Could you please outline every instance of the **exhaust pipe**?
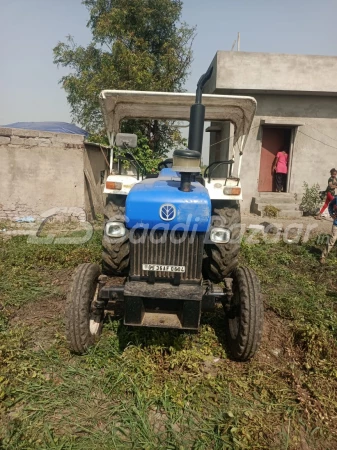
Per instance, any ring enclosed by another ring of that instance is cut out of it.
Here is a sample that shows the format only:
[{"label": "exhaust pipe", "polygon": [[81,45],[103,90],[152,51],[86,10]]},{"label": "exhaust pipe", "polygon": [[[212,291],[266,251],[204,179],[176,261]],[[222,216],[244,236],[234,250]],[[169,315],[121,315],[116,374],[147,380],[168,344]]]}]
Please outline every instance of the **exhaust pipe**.
[{"label": "exhaust pipe", "polygon": [[181,181],[179,189],[180,190],[184,192],[190,192],[191,190],[191,173],[187,172],[183,172],[182,174],[181,172]]},{"label": "exhaust pipe", "polygon": [[213,66],[211,66],[206,73],[201,76],[198,82],[197,86],[195,102],[191,107],[190,112],[190,121],[188,143],[188,149],[198,151],[201,155],[202,149],[204,128],[205,114],[205,107],[202,103],[202,92],[204,87],[206,83],[211,77],[213,70]]},{"label": "exhaust pipe", "polygon": [[201,76],[198,82],[197,86],[195,102],[191,107],[190,112],[190,121],[188,143],[188,149],[184,150],[175,150],[173,154],[173,165],[172,169],[181,173],[181,181],[179,189],[184,192],[190,192],[191,188],[191,175],[200,172],[200,164],[203,140],[205,113],[205,107],[202,103],[202,92],[205,85],[212,75],[213,67],[211,66],[206,73]]}]

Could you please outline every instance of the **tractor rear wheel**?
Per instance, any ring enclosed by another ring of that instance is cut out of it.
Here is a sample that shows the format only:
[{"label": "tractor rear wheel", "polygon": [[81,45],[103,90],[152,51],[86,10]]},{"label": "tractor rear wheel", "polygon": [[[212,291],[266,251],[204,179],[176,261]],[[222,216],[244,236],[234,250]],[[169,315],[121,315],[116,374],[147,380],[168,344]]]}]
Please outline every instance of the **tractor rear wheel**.
[{"label": "tractor rear wheel", "polygon": [[[127,274],[129,266],[129,233],[127,229],[125,236],[121,238],[112,238],[103,234],[102,246],[103,250],[102,255],[102,269],[104,274],[112,276],[122,276]],[[125,209],[126,195],[110,195],[109,194],[104,212],[104,226],[109,221],[114,221],[125,222]]]},{"label": "tractor rear wheel", "polygon": [[226,314],[225,318],[226,322],[226,326],[225,330],[228,350],[232,358],[239,361],[246,361],[252,358],[257,350],[262,336],[263,320],[263,306],[262,297],[260,291],[260,284],[257,276],[254,271],[246,267],[241,267],[234,270],[232,275],[233,279],[233,295],[231,308]]},{"label": "tractor rear wheel", "polygon": [[223,244],[209,243],[211,244],[205,244],[205,257],[203,263],[203,274],[204,278],[219,283],[238,266],[238,256],[240,244],[241,218],[239,204],[235,201],[212,201],[212,227],[225,227],[231,229],[231,239],[229,243]]},{"label": "tractor rear wheel", "polygon": [[66,310],[66,335],[69,347],[74,353],[83,354],[92,345],[93,345],[100,335],[102,330],[103,320],[104,313],[94,313],[93,307],[93,303],[98,292],[98,278],[101,272],[100,267],[96,264],[87,263],[79,265],[75,272],[67,299]]}]

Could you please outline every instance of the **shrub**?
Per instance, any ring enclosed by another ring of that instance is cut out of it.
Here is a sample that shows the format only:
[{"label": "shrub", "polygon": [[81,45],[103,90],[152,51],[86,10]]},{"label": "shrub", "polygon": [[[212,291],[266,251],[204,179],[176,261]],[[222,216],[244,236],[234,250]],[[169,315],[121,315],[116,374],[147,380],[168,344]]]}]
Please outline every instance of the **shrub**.
[{"label": "shrub", "polygon": [[308,215],[315,215],[321,204],[320,192],[320,188],[319,184],[315,184],[310,187],[309,187],[308,183],[304,182],[303,186],[304,188],[304,192],[300,206],[301,210]]}]

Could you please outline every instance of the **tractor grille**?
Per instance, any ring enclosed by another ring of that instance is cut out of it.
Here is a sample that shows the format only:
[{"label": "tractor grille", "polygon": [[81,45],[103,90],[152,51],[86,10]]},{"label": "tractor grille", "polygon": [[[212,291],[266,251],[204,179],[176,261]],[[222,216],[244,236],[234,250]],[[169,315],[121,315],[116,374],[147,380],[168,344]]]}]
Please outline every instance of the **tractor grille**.
[{"label": "tractor grille", "polygon": [[[183,231],[175,231],[175,232],[160,230],[155,231],[151,230],[138,229],[134,231],[133,239],[130,239],[130,276],[133,278],[148,278],[149,272],[142,269],[142,264],[153,264],[164,265],[185,266],[185,272],[180,274],[182,281],[199,281],[201,277],[203,252],[203,247],[205,234],[201,233],[185,232],[185,237]],[[155,278],[158,279],[168,280],[173,279],[174,275],[172,272],[156,271]]]}]

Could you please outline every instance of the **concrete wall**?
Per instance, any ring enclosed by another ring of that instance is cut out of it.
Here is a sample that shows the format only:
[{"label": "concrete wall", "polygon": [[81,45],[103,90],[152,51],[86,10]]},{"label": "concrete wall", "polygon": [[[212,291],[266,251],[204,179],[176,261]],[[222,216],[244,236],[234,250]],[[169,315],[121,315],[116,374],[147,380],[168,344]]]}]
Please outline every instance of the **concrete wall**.
[{"label": "concrete wall", "polygon": [[[53,208],[84,208],[89,214],[95,210],[102,212],[103,202],[100,183],[100,171],[106,168],[103,156],[99,148],[90,148],[86,150],[83,136],[77,135],[26,130],[0,128],[0,220],[12,220],[26,216],[32,216],[36,219],[41,218],[45,212]],[[90,187],[91,193],[96,199],[92,208],[89,207],[87,186],[85,176],[85,168],[92,177],[94,181]],[[98,200],[100,194],[100,205]]]},{"label": "concrete wall", "polygon": [[331,95],[337,95],[337,79],[334,75],[337,71],[337,57],[306,55],[299,55],[264,53],[232,52],[218,51],[212,63],[214,67],[213,75],[207,86],[207,92],[218,93],[218,89],[226,89],[226,93],[239,93],[243,94],[246,92],[265,93],[266,91],[276,93],[290,93],[308,95],[312,94]]}]

